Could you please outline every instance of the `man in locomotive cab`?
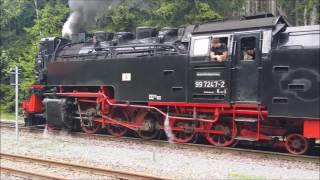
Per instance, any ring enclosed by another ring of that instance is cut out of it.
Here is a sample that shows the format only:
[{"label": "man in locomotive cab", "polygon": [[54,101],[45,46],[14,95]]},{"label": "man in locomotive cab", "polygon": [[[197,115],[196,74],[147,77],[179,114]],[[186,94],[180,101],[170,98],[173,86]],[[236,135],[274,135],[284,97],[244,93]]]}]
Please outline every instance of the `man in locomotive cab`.
[{"label": "man in locomotive cab", "polygon": [[219,37],[214,37],[211,42],[210,54],[209,55],[211,60],[214,61],[222,62],[226,60],[228,55],[228,50],[226,44],[221,42]]},{"label": "man in locomotive cab", "polygon": [[256,59],[255,58],[255,50],[256,52],[255,48],[251,47],[248,47],[244,49],[243,54],[243,58],[241,58],[245,61],[248,61]]},{"label": "man in locomotive cab", "polygon": [[242,52],[241,56],[241,60],[246,61],[248,61],[255,60],[256,52],[255,43],[256,39],[253,37],[245,37],[241,39],[241,48]]}]

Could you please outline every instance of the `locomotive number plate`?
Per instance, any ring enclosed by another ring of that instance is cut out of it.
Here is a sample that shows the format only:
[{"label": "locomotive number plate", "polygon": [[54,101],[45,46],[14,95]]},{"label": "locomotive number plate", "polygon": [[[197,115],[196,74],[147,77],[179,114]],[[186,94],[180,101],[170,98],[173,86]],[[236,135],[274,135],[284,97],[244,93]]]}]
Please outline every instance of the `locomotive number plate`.
[{"label": "locomotive number plate", "polygon": [[196,80],[195,83],[195,88],[225,88],[225,81],[223,80]]}]

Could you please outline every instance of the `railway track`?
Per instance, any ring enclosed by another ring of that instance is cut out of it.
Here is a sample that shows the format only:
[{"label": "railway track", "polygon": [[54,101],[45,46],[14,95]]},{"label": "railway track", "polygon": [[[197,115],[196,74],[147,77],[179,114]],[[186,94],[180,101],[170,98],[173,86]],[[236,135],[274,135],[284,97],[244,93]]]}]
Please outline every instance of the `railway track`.
[{"label": "railway track", "polygon": [[[40,164],[41,164],[52,167],[52,166],[62,168],[70,169],[74,171],[83,171],[107,177],[110,177],[120,179],[125,179],[132,180],[130,179],[139,180],[143,180],[166,179],[164,178],[154,177],[152,176],[134,173],[119,171],[108,169],[93,167],[75,164],[73,164],[66,162],[56,161],[44,159],[41,159],[33,157],[29,157],[17,155],[12,154],[0,153],[0,158],[12,161],[19,161],[27,162],[31,164],[35,163]],[[54,176],[50,175],[46,175],[38,173],[26,171],[24,170],[16,169],[9,167],[5,167],[1,166],[1,172],[7,172],[7,173],[26,178],[37,179],[67,179],[63,177]]]},{"label": "railway track", "polygon": [[1,166],[0,169],[2,173],[4,173],[17,176],[20,177],[31,179],[35,179],[50,180],[63,180],[66,178],[54,176],[50,175],[46,175],[38,173],[30,172],[22,170],[15,169],[13,168],[5,167]]},{"label": "railway track", "polygon": [[[255,158],[282,159],[280,160],[296,161],[311,162],[315,163],[320,164],[320,156],[319,152],[315,155],[296,155],[287,153],[267,151],[263,150],[257,150],[241,148],[224,147],[220,147],[209,145],[202,144],[184,143],[171,143],[167,141],[161,140],[145,140],[140,138],[130,137],[115,137],[110,135],[102,134],[89,134],[78,132],[70,132],[70,136],[76,137],[85,138],[89,140],[95,139],[96,140],[108,140],[130,142],[134,142],[148,144],[161,147],[166,146],[175,147],[183,149],[193,149],[199,151],[203,150],[207,151],[211,151],[214,153],[229,153],[237,155],[243,155],[250,156]],[[32,128],[21,127],[20,130],[21,131],[36,133],[43,133],[44,130],[40,128],[36,128],[32,127]],[[14,125],[10,125],[6,124],[6,125],[0,123],[1,128],[10,128],[10,129],[14,128]],[[58,130],[51,130],[50,132],[55,134],[59,134],[61,132]]]},{"label": "railway track", "polygon": [[[0,125],[3,126],[15,126],[15,122],[13,121],[0,121]],[[19,127],[20,126],[24,126],[24,123],[18,122]]]}]

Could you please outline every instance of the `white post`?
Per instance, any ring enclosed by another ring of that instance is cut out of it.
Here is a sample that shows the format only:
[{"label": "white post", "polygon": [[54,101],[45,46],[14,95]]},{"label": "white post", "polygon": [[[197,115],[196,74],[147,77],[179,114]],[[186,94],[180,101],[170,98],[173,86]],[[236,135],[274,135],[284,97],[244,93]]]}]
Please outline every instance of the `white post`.
[{"label": "white post", "polygon": [[19,82],[19,78],[18,80],[19,74],[19,70],[17,66],[15,68],[15,115],[16,117],[15,122],[16,138],[17,142],[19,140],[18,119],[18,109],[19,111],[18,104],[18,96],[19,88],[18,90]]}]

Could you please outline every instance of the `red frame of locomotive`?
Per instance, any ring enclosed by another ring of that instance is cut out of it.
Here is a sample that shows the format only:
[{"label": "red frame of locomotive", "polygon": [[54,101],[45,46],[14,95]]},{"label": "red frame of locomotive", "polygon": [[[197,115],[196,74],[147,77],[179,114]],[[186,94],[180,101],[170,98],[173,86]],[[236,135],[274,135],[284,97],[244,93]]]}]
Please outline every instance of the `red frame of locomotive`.
[{"label": "red frame of locomotive", "polygon": [[[118,107],[126,109],[137,109],[156,112],[164,118],[168,118],[171,131],[185,131],[186,127],[175,127],[175,121],[193,121],[199,123],[197,127],[192,127],[192,131],[199,133],[221,135],[225,134],[225,129],[215,130],[210,128],[212,124],[218,123],[220,115],[227,115],[232,118],[232,135],[237,134],[242,137],[254,139],[255,141],[264,140],[272,140],[272,137],[261,132],[261,118],[266,119],[268,118],[268,114],[267,107],[249,104],[213,104],[170,102],[157,102],[151,101],[147,102],[147,105],[139,105],[124,103],[118,103],[115,99],[111,99],[103,86],[101,86],[98,92],[81,92],[74,90],[71,92],[65,92],[62,87],[59,88],[59,92],[54,94],[61,97],[69,97],[76,98],[78,102],[100,104],[101,106],[101,118],[95,118],[95,122],[101,123],[101,128],[105,128],[107,125],[114,124],[120,125],[132,130],[137,131],[144,126],[144,117],[138,118],[137,117],[136,122],[124,122],[110,117],[112,107]],[[320,121],[312,119],[303,119],[303,137],[305,138],[320,139]],[[43,113],[44,109],[42,102],[43,99],[40,96],[33,94],[28,101],[23,101],[22,106],[23,111],[28,114]],[[257,117],[257,128],[254,130],[243,129],[237,132],[236,117],[240,115],[241,116]],[[183,114],[187,113],[195,115],[193,117],[173,116],[162,110],[164,108],[174,108],[177,114]],[[212,113],[214,118],[213,119],[195,118],[197,113]],[[282,140],[281,142],[275,143],[274,146],[288,146],[288,142]],[[37,89],[42,89],[46,87],[42,85],[33,85],[32,88]],[[280,128],[280,129],[272,130],[277,134],[281,134],[284,130]],[[302,154],[306,152],[302,149],[301,152],[290,152],[297,154]],[[174,141],[183,143],[187,141],[177,139]],[[165,125],[160,125],[160,130],[165,130]],[[225,144],[222,146],[229,146],[232,144]],[[87,131],[87,133],[94,133],[96,132]],[[121,137],[123,134],[119,134]],[[190,141],[190,139],[184,139]]]}]

